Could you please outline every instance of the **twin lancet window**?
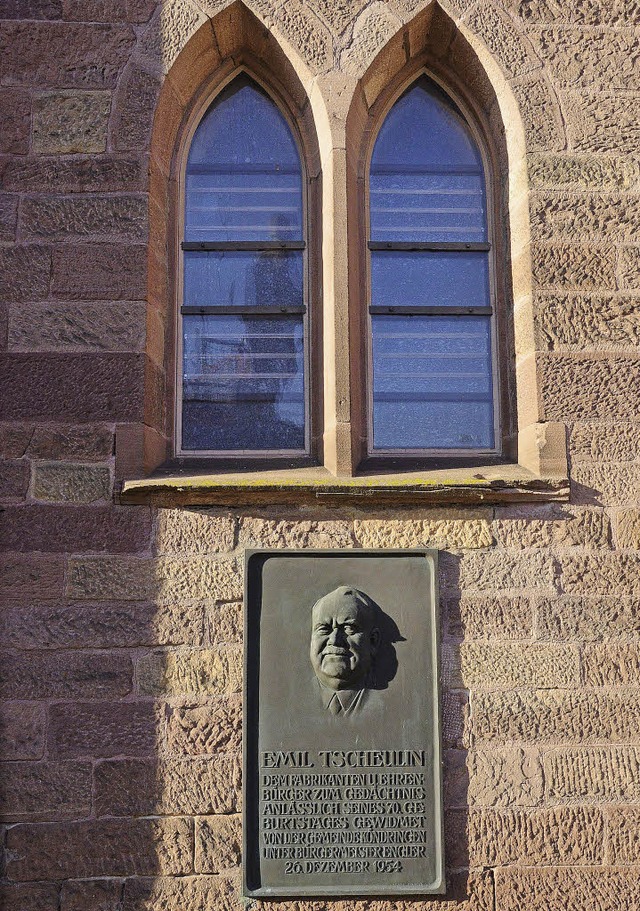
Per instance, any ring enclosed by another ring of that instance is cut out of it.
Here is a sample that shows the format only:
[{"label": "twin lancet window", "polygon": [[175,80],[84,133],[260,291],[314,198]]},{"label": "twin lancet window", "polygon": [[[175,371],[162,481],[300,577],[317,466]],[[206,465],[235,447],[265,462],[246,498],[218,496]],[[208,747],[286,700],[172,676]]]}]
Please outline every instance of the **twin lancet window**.
[{"label": "twin lancet window", "polygon": [[[177,431],[179,455],[291,457],[310,455],[311,396],[318,383],[310,374],[310,321],[322,318],[308,302],[309,269],[320,269],[320,263],[308,263],[304,167],[291,128],[276,104],[253,82],[243,75],[232,82],[212,103],[193,134],[186,167],[181,324],[180,410]],[[370,282],[368,336],[360,348],[368,363],[368,455],[401,457],[462,456],[499,453],[492,277],[484,165],[470,127],[456,105],[424,75],[399,96],[380,128],[372,153],[368,177]]]}]

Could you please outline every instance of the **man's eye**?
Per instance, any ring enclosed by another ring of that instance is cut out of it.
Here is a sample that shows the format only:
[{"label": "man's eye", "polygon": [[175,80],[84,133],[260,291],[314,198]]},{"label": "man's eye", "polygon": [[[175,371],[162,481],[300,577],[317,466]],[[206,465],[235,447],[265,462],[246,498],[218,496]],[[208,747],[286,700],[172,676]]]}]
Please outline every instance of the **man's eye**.
[{"label": "man's eye", "polygon": [[325,633],[330,631],[330,627],[327,625],[321,625],[316,627],[316,632],[318,632]]},{"label": "man's eye", "polygon": [[358,632],[358,628],[355,626],[349,625],[345,625],[344,627],[344,631],[348,634],[354,634],[354,633]]}]

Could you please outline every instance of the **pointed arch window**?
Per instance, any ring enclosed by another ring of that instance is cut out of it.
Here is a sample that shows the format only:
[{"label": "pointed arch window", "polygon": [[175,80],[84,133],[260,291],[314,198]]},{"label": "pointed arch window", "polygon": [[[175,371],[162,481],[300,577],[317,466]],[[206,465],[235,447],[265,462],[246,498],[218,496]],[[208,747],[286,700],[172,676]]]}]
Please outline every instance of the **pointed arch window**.
[{"label": "pointed arch window", "polygon": [[279,107],[256,82],[242,74],[217,96],[196,127],[189,149],[184,182],[184,232],[182,244],[182,303],[180,311],[178,374],[179,400],[177,427],[178,453],[183,456],[304,456],[310,452],[307,335],[305,210],[303,168],[294,133]]},{"label": "pointed arch window", "polygon": [[455,103],[424,74],[399,97],[385,118],[374,145],[369,172],[369,235],[370,275],[369,334],[370,383],[368,448],[370,456],[497,455],[500,447],[491,249],[485,169],[481,152],[468,121]]}]

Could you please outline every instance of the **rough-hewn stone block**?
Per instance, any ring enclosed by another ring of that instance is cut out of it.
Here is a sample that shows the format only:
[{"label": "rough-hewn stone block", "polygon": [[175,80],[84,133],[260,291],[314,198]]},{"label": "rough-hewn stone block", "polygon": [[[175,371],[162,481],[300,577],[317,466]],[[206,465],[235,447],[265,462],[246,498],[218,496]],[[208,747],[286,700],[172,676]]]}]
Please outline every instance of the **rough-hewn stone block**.
[{"label": "rough-hewn stone block", "polygon": [[153,754],[157,747],[157,730],[159,725],[153,705],[148,702],[126,703],[59,703],[51,706],[49,712],[50,717],[48,733],[49,756],[60,759],[87,758],[107,758],[120,755],[129,756],[145,756]]},{"label": "rough-hewn stone block", "polygon": [[14,194],[4,193],[0,193],[0,241],[14,242],[16,239],[18,207],[18,196]]},{"label": "rough-hewn stone block", "polygon": [[353,547],[352,524],[346,521],[322,521],[252,517],[243,517],[240,522],[239,535],[239,544],[243,547],[257,546],[261,547],[316,548]]},{"label": "rough-hewn stone block", "polygon": [[596,911],[638,911],[640,907],[640,898],[637,888],[639,869],[618,869],[610,867],[577,868],[567,867],[544,868],[536,866],[531,868],[501,869],[496,872],[496,911],[521,911],[525,907],[530,911]]},{"label": "rough-hewn stone block", "polygon": [[627,295],[614,297],[610,295],[538,294],[535,300],[536,336],[539,346],[552,350],[565,348],[583,350],[591,348],[611,349],[620,348],[626,349],[640,346],[640,297]]},{"label": "rough-hewn stone block", "polygon": [[[146,261],[146,248],[141,245],[105,244],[74,246],[62,246],[55,249],[53,255],[52,291],[55,296],[64,299],[93,300],[114,300],[119,299],[140,300],[145,297],[147,268]],[[118,269],[113,269],[114,261],[118,263]]]},{"label": "rough-hewn stone block", "polygon": [[99,763],[95,770],[95,802],[97,814],[111,816],[148,815],[193,815],[226,814],[238,811],[240,796],[240,755],[229,755],[214,758],[200,759],[150,761],[130,760],[116,760]]},{"label": "rough-hewn stone block", "polygon": [[152,74],[135,67],[129,67],[121,81],[114,99],[111,128],[113,148],[120,150],[146,150],[149,146],[154,113],[162,82],[158,73]]},{"label": "rough-hewn stone block", "polygon": [[147,22],[157,5],[157,0],[102,0],[99,4],[92,0],[64,0],[64,9],[65,19],[91,22],[102,21],[142,23]]},{"label": "rough-hewn stone block", "polygon": [[155,652],[143,657],[138,661],[136,676],[139,690],[143,695],[165,696],[188,695],[219,695],[240,692],[242,685],[242,662],[240,650],[231,646],[216,650],[202,649],[185,651]]},{"label": "rough-hewn stone block", "polygon": [[565,289],[574,288],[582,290],[595,289],[615,290],[615,257],[613,251],[606,249],[600,249],[581,244],[570,245],[569,244],[536,244],[532,246],[532,272],[534,284],[542,288],[554,288]]},{"label": "rough-hewn stone block", "polygon": [[239,751],[241,747],[242,729],[242,716],[240,700],[237,696],[199,705],[190,705],[173,707],[169,710],[168,725],[168,749],[173,753],[193,756],[214,754],[220,752]]},{"label": "rough-hewn stone block", "polygon": [[616,516],[616,543],[618,548],[640,550],[640,509],[632,509],[619,512]]},{"label": "rough-hewn stone block", "polygon": [[62,883],[60,899],[60,911],[120,911],[124,882],[118,879],[97,879],[93,880],[68,880]]},{"label": "rough-hewn stone block", "polygon": [[481,548],[490,546],[493,540],[487,518],[476,518],[473,513],[466,514],[452,510],[452,517],[448,518],[445,512],[423,519],[412,518],[404,519],[372,519],[356,520],[354,526],[356,538],[362,547],[370,548],[389,547],[393,548],[416,547],[424,547]]},{"label": "rough-hewn stone block", "polygon": [[607,547],[609,543],[609,521],[603,510],[597,509],[580,509],[555,507],[534,507],[496,510],[496,519],[492,525],[492,531],[499,546],[510,548],[533,548],[542,549],[552,547]]},{"label": "rough-hewn stone block", "polygon": [[31,105],[31,99],[29,93],[20,89],[9,87],[3,87],[0,91],[0,153],[21,155],[27,153],[29,144]]},{"label": "rough-hewn stone block", "polygon": [[640,840],[638,836],[640,829],[640,810],[636,807],[612,809],[607,815],[607,833],[608,845],[612,862],[622,864],[640,864]]},{"label": "rough-hewn stone block", "polygon": [[58,425],[45,423],[33,426],[29,441],[24,453],[36,459],[51,460],[67,459],[85,461],[106,461],[113,454],[113,429],[106,424]]},{"label": "rough-hewn stone block", "polygon": [[583,681],[587,686],[638,686],[640,682],[640,642],[599,645],[590,645],[583,648],[581,657]]},{"label": "rough-hewn stone block", "polygon": [[107,196],[62,196],[26,197],[21,210],[21,229],[28,237],[66,240],[73,237],[98,241],[111,238],[118,240],[144,240],[147,230],[147,201],[145,196],[131,194]]},{"label": "rough-hewn stone block", "polygon": [[542,30],[536,34],[536,43],[540,50],[540,55],[552,71],[555,82],[567,86],[582,86],[593,90],[605,85],[608,90],[640,90],[640,81],[637,43],[632,32],[619,32],[588,30],[562,27]]},{"label": "rough-hewn stone block", "polygon": [[611,156],[605,157],[566,155],[539,155],[531,156],[529,163],[529,176],[533,187],[554,187],[562,185],[571,186],[582,189],[627,189],[638,179],[638,166],[634,162],[622,157]]},{"label": "rough-hewn stone block", "polygon": [[622,693],[575,690],[539,690],[534,692],[472,693],[471,727],[474,737],[485,740],[558,743],[597,743],[603,740],[617,742],[640,740],[640,696],[635,693]]},{"label": "rough-hewn stone block", "polygon": [[106,88],[114,86],[121,70],[134,45],[135,33],[131,27],[96,24],[83,24],[52,22],[17,22],[5,25],[0,43],[0,78],[5,83],[29,86],[69,88]]},{"label": "rough-hewn stone block", "polygon": [[242,605],[236,602],[228,603],[223,602],[208,608],[206,612],[205,621],[210,641],[217,644],[242,641],[243,625],[243,614]]},{"label": "rough-hewn stone block", "polygon": [[565,148],[566,144],[564,125],[555,92],[548,81],[537,72],[519,79],[511,84],[518,104],[524,125],[528,151],[559,151]]},{"label": "rough-hewn stone block", "polygon": [[308,5],[300,0],[292,0],[278,11],[278,29],[296,49],[313,72],[320,72],[325,70],[332,61],[332,42],[330,33]]},{"label": "rough-hewn stone block", "polygon": [[151,518],[149,510],[106,507],[92,507],[85,509],[75,507],[30,505],[26,507],[7,507],[0,515],[0,550],[17,551],[62,552],[68,551],[75,553],[101,551],[130,553],[148,548],[151,531]]},{"label": "rough-hewn stone block", "polygon": [[619,271],[619,277],[622,288],[627,289],[640,290],[640,247],[625,247],[620,250]]},{"label": "rough-hewn stone block", "polygon": [[485,42],[509,76],[520,76],[540,67],[540,62],[536,57],[528,40],[518,33],[508,16],[501,12],[488,0],[483,0],[471,13],[466,23],[473,33]]},{"label": "rough-hewn stone block", "polygon": [[43,19],[59,19],[63,17],[63,0],[4,0],[2,7],[2,19],[15,19],[19,20],[24,19],[32,20]]},{"label": "rough-hewn stone block", "polygon": [[538,360],[540,377],[540,392],[546,420],[583,419],[629,420],[640,418],[640,400],[629,394],[629,388],[635,388],[640,382],[640,358],[617,356],[599,356],[595,353],[591,356],[540,355]]},{"label": "rough-hewn stone block", "polygon": [[361,11],[367,4],[367,0],[313,0],[313,6],[329,26],[335,35],[340,35],[355,19]]},{"label": "rough-hewn stone block", "polygon": [[42,705],[19,702],[5,702],[0,708],[0,759],[13,761],[22,760],[33,760],[42,758],[44,751],[45,723],[44,709]]},{"label": "rough-hewn stone block", "polygon": [[540,591],[553,589],[555,580],[555,564],[551,557],[543,553],[534,553],[525,555],[494,551],[479,553],[469,552],[458,558],[443,554],[441,582],[443,590],[460,589],[466,593],[470,591],[494,592],[502,594],[525,589],[536,589]]},{"label": "rough-hewn stone block", "polygon": [[107,819],[77,822],[16,825],[9,830],[7,838],[11,857],[6,867],[10,878],[20,881],[75,878],[85,876],[116,876],[165,874],[178,875],[190,872],[193,847],[193,834],[191,821],[179,819],[146,819],[128,820]]},{"label": "rough-hewn stone block", "polygon": [[107,91],[65,91],[61,92],[48,92],[37,95],[34,100],[32,137],[33,151],[41,153],[95,153],[104,152],[106,147],[108,121],[111,103],[111,93]]},{"label": "rough-hewn stone block", "polygon": [[125,884],[123,911],[179,911],[186,908],[214,908],[218,911],[238,911],[237,885],[232,878],[200,875],[176,878],[167,876],[144,879],[128,879]]},{"label": "rough-hewn stone block", "polygon": [[[8,190],[23,192],[40,192],[45,188],[55,188],[57,193],[128,192],[143,191],[147,184],[147,166],[145,157],[109,155],[75,156],[70,158],[57,156],[40,156],[36,158],[14,158],[7,161],[2,171],[3,185]],[[112,277],[114,282],[119,280],[117,272]],[[142,297],[138,293],[132,297]],[[97,294],[98,298],[106,296]]]},{"label": "rough-hewn stone block", "polygon": [[[579,682],[579,664],[577,648],[567,646],[512,642],[494,643],[476,641],[464,643],[453,651],[455,655],[448,661],[448,649],[443,649],[443,661],[447,680],[452,685],[460,685],[470,689],[515,688],[525,686],[566,686]],[[456,665],[456,652],[460,661],[459,673]]]},{"label": "rough-hewn stone block", "polygon": [[[25,459],[3,459],[0,463],[0,499],[4,501],[12,501],[24,499],[27,493],[30,477],[30,463]],[[2,520],[2,515],[0,512],[0,523]],[[0,539],[0,547],[2,547],[2,542]],[[14,549],[8,547],[4,549]]]},{"label": "rough-hewn stone block", "polygon": [[614,595],[595,597],[582,596],[565,596],[552,600],[543,599],[537,606],[537,637],[544,639],[595,641],[618,638],[623,639],[640,634],[640,602]]},{"label": "rough-hewn stone block", "polygon": [[204,554],[230,551],[234,548],[235,532],[235,520],[231,517],[204,510],[177,510],[159,509],[157,516],[156,541],[156,551],[160,554]]},{"label": "rough-hewn stone block", "polygon": [[174,2],[160,6],[152,23],[144,32],[140,42],[138,52],[147,65],[166,72],[171,66],[177,56],[206,19],[197,5],[189,0],[174,0]]},{"label": "rough-hewn stone block", "polygon": [[91,764],[67,762],[15,762],[3,764],[0,770],[0,820],[13,822],[26,821],[44,821],[58,819],[74,819],[89,815],[92,799]]},{"label": "rough-hewn stone block", "polygon": [[22,246],[0,247],[0,270],[3,276],[3,280],[0,286],[0,301],[13,302],[23,301],[28,302],[44,299],[48,295],[51,264],[51,254],[49,249],[34,245]]},{"label": "rough-hewn stone block", "polygon": [[530,599],[525,597],[477,596],[463,596],[448,598],[442,602],[442,610],[446,630],[449,635],[456,638],[483,639],[531,639],[533,632],[533,607]]},{"label": "rough-hewn stone block", "polygon": [[640,503],[640,465],[632,464],[590,464],[585,462],[576,464],[572,469],[571,478],[571,498],[576,503],[586,503],[609,506],[628,506],[634,503]]},{"label": "rough-hewn stone block", "polygon": [[119,655],[67,652],[7,652],[2,652],[2,661],[0,665],[0,692],[2,698],[15,699],[60,698],[108,698],[128,695],[132,686],[132,667],[130,658]]},{"label": "rough-hewn stone block", "polygon": [[2,554],[0,558],[0,596],[26,600],[32,599],[47,600],[61,599],[62,594],[65,562],[62,557],[52,556],[13,554]]},{"label": "rough-hewn stone block", "polygon": [[5,884],[0,885],[0,906],[5,911],[59,911],[59,884],[51,883]]},{"label": "rough-hewn stone block", "polygon": [[552,801],[570,801],[638,802],[640,798],[640,749],[635,747],[609,747],[554,750],[544,753],[542,758],[545,780],[545,795]]},{"label": "rough-hewn stone block", "polygon": [[587,95],[583,93],[569,92],[566,95],[566,108],[568,115],[568,131],[576,151],[594,153],[635,154],[640,138],[640,128],[634,103],[629,103],[629,97],[624,93],[612,94],[596,93]]},{"label": "rough-hewn stone block", "polygon": [[215,816],[196,820],[195,827],[195,870],[199,873],[213,874],[222,872],[239,866],[241,858],[241,845],[242,841],[240,816]]},{"label": "rough-hewn stone block", "polygon": [[109,467],[97,465],[82,465],[74,463],[52,462],[36,462],[34,468],[33,497],[39,500],[51,502],[90,503],[111,498],[111,477]]},{"label": "rough-hewn stone block", "polygon": [[621,596],[640,596],[640,554],[602,553],[597,555],[566,556],[562,558],[561,579],[563,588],[566,593],[584,593],[590,595],[605,595],[615,591]]},{"label": "rough-hewn stone block", "polygon": [[538,240],[569,240],[582,236],[621,241],[634,237],[640,213],[640,198],[635,195],[583,194],[577,196],[575,192],[555,191],[548,190],[531,194],[531,223],[533,236]]},{"label": "rough-hewn stone block", "polygon": [[506,750],[494,749],[489,750],[475,749],[468,751],[448,751],[445,758],[445,806],[449,808],[487,807],[504,808],[515,806],[531,807],[541,804],[543,793],[542,769],[537,754],[532,751],[512,747]]},{"label": "rough-hewn stone block", "polygon": [[572,424],[569,429],[569,445],[573,464],[580,462],[612,462],[635,461],[640,453],[640,424],[624,422],[608,423],[599,423],[587,422]]},{"label": "rough-hewn stone block", "polygon": [[79,304],[64,302],[31,305],[28,309],[18,305],[9,309],[8,349],[15,351],[110,351],[139,352],[144,350],[146,331],[146,307],[144,302]]}]

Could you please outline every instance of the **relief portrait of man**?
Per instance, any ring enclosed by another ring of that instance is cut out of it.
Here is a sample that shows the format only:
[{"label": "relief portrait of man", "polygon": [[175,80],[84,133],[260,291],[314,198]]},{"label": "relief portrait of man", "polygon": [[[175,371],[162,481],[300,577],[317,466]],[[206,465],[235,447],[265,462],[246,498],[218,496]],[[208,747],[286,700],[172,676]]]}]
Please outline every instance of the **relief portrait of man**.
[{"label": "relief portrait of man", "polygon": [[367,701],[369,691],[380,687],[376,677],[376,658],[380,650],[382,635],[379,623],[380,608],[366,593],[352,586],[343,585],[323,596],[313,605],[310,650],[310,657],[324,708],[333,715],[350,715],[358,713]]}]

